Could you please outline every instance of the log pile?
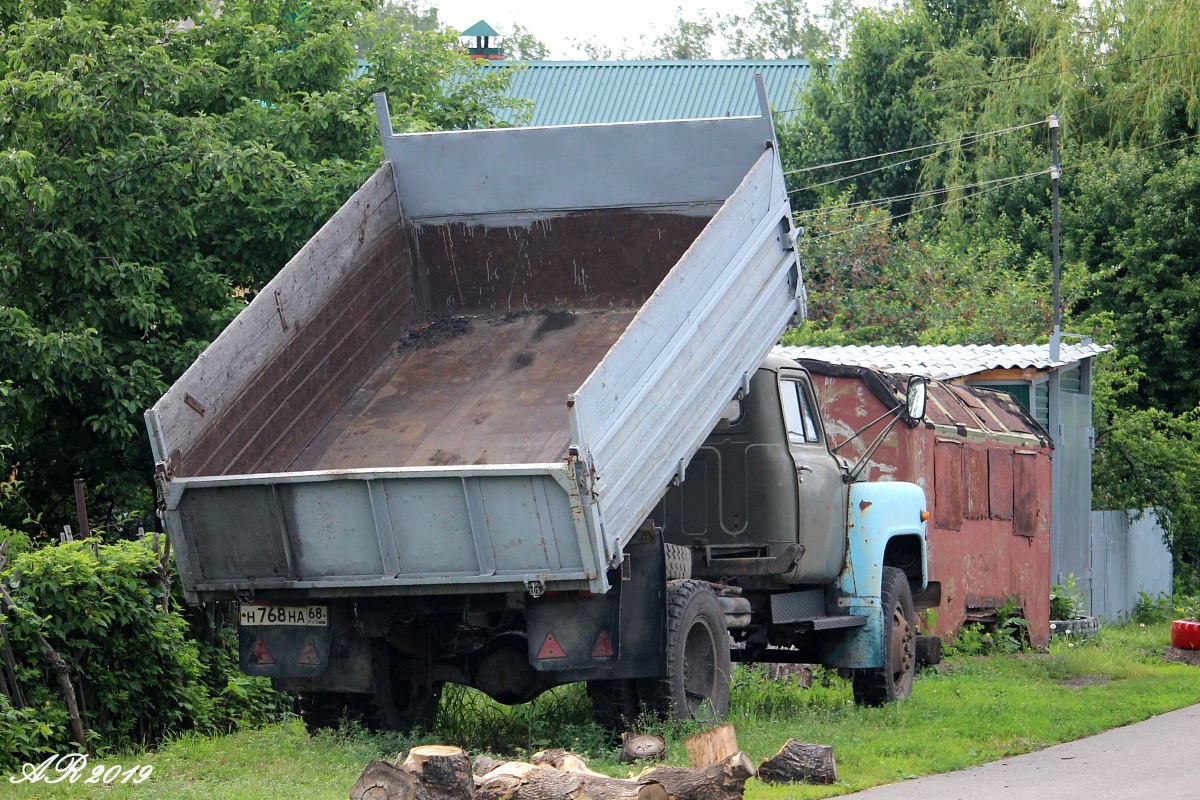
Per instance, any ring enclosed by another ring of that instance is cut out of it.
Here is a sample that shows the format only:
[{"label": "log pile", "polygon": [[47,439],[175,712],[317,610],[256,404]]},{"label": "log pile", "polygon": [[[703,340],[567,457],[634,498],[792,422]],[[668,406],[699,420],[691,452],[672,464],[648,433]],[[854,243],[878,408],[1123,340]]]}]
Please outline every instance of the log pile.
[{"label": "log pile", "polygon": [[440,745],[412,747],[404,761],[371,761],[349,794],[351,800],[737,800],[743,796],[745,781],[756,773],[746,754],[739,752],[719,762],[693,768],[662,766],[651,767],[632,779],[612,778],[590,770],[579,756],[559,750],[544,751],[534,755],[529,762],[501,762],[481,756],[472,763],[462,748]]}]

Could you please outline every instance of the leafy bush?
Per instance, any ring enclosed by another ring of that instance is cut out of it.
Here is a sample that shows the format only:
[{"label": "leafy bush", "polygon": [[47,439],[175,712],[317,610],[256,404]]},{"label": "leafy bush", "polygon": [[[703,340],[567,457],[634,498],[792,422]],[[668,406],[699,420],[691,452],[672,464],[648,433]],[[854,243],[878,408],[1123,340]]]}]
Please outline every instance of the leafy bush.
[{"label": "leafy bush", "polygon": [[1082,617],[1085,607],[1082,593],[1076,584],[1076,580],[1074,574],[1069,574],[1064,584],[1055,584],[1051,585],[1050,602],[1050,620],[1072,620]]},{"label": "leafy bush", "polygon": [[208,732],[278,717],[282,702],[266,681],[238,675],[228,648],[188,638],[189,622],[179,610],[164,612],[157,557],[144,540],[105,545],[92,541],[75,541],[17,555],[4,576],[18,609],[4,619],[17,661],[17,682],[25,695],[26,707],[0,706],[0,750],[0,771],[8,770],[39,752],[72,750],[67,711],[54,674],[32,635],[42,635],[68,664],[92,751],[156,743],[168,734],[191,729]]},{"label": "leafy bush", "polygon": [[1028,624],[1015,598],[1010,598],[1002,608],[997,609],[995,621],[987,623],[969,622],[961,627],[955,640],[947,645],[944,652],[948,656],[967,656],[1009,654],[1024,652],[1029,649]]}]

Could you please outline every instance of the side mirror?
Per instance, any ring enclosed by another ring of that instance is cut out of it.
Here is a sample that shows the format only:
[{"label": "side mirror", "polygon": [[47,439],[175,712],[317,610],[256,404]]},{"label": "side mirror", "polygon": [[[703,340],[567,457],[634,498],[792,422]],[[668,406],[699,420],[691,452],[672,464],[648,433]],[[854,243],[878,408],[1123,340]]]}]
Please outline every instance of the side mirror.
[{"label": "side mirror", "polygon": [[927,382],[925,378],[920,376],[911,376],[908,381],[906,403],[906,414],[909,420],[916,422],[921,421],[925,415],[927,395]]}]

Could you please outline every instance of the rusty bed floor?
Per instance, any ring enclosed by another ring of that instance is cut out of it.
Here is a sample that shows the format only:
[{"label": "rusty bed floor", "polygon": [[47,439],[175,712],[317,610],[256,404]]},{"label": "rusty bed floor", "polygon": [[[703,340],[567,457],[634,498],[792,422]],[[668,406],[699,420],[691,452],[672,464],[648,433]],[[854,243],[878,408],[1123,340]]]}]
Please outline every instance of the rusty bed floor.
[{"label": "rusty bed floor", "polygon": [[544,312],[473,317],[443,317],[411,326],[369,377],[290,464],[290,470],[324,470],[418,466],[535,463],[564,459],[569,441],[566,395],[578,389],[632,320],[635,311],[589,311],[580,313]]}]

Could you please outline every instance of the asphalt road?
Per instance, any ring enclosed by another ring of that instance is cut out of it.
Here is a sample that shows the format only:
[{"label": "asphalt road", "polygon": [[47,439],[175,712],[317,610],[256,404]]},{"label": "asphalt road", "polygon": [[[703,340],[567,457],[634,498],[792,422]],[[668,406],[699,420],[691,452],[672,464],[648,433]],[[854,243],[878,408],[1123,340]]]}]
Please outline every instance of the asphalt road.
[{"label": "asphalt road", "polygon": [[1196,705],[1077,741],[961,771],[905,781],[843,796],[863,800],[1026,800],[1118,800],[1200,800],[1200,705]]}]

